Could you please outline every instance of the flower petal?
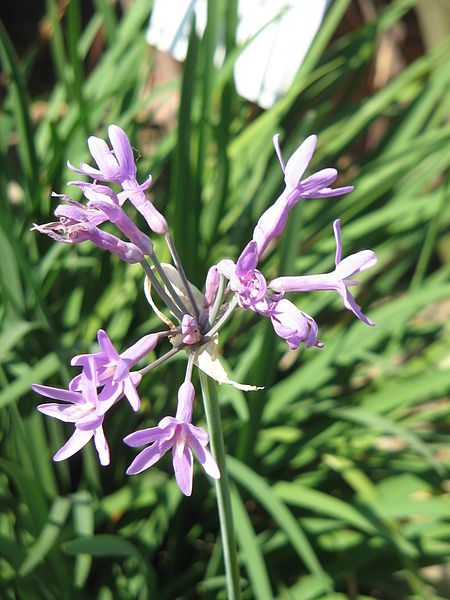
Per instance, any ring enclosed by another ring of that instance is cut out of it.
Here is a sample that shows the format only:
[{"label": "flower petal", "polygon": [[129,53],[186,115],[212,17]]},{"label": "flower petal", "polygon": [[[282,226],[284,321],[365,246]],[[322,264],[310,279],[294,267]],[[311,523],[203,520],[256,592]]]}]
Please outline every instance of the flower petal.
[{"label": "flower petal", "polygon": [[153,465],[169,450],[172,445],[172,440],[167,440],[169,441],[155,442],[153,445],[139,453],[128,468],[126,474],[130,475],[137,474],[150,467]]},{"label": "flower petal", "polygon": [[317,142],[317,135],[311,135],[301,144],[287,162],[285,169],[285,181],[287,185],[293,188],[297,187],[313,155]]},{"label": "flower petal", "polygon": [[101,466],[105,466],[110,464],[110,456],[109,447],[102,427],[100,426],[94,431],[94,440],[95,446],[97,450]]},{"label": "flower petal", "polygon": [[340,220],[336,219],[333,223],[333,230],[335,238],[336,244],[335,263],[336,268],[341,261],[342,257],[342,239],[340,225]]},{"label": "flower petal", "polygon": [[109,126],[108,131],[109,138],[119,164],[123,172],[124,179],[135,179],[136,175],[136,166],[134,160],[133,151],[129,140],[125,132],[118,126],[113,124],[114,125]]},{"label": "flower petal", "polygon": [[335,274],[336,278],[343,280],[348,278],[375,265],[377,261],[377,258],[374,252],[370,250],[363,250],[349,256],[340,261],[335,270]]},{"label": "flower petal", "polygon": [[189,443],[196,456],[206,473],[215,479],[220,479],[220,471],[216,462],[209,451],[209,450],[202,446],[200,442],[194,437],[189,437]]},{"label": "flower petal", "polygon": [[67,405],[63,405],[55,403],[45,403],[37,406],[37,410],[43,414],[60,420],[64,422],[70,422],[75,423],[77,420],[80,413],[80,406],[72,404]]},{"label": "flower petal", "polygon": [[331,168],[325,168],[313,174],[301,182],[301,191],[305,193],[312,194],[325,188],[331,184],[336,180],[338,173],[337,169]]},{"label": "flower petal", "polygon": [[104,418],[103,414],[96,414],[95,412],[91,412],[91,413],[77,420],[76,425],[77,429],[84,431],[88,431],[97,429],[102,423]]},{"label": "flower petal", "polygon": [[190,381],[185,381],[180,387],[178,391],[178,402],[176,416],[175,418],[180,422],[185,423],[190,423],[192,416],[193,405],[195,394],[195,389],[193,385]]},{"label": "flower petal", "polygon": [[56,388],[51,387],[38,384],[34,384],[30,387],[37,393],[46,397],[67,402],[79,404],[85,403],[81,394],[77,392],[64,389]]},{"label": "flower petal", "polygon": [[131,377],[127,377],[123,382],[125,395],[129,402],[133,410],[135,411],[139,410],[141,403],[136,387]]},{"label": "flower petal", "polygon": [[176,481],[182,493],[186,496],[190,496],[192,492],[193,474],[193,459],[192,452],[188,444],[183,444],[182,451],[178,444],[175,444],[173,448],[173,464]]},{"label": "flower petal", "polygon": [[155,348],[158,342],[159,338],[157,334],[149,334],[144,336],[129,348],[120,354],[120,358],[128,361],[129,368],[135,364]]},{"label": "flower petal", "polygon": [[125,437],[123,441],[130,447],[139,447],[162,439],[166,440],[171,438],[175,431],[175,426],[174,428],[171,422],[167,427],[161,427],[159,426],[148,428],[134,432]]},{"label": "flower petal", "polygon": [[107,333],[103,329],[99,329],[97,333],[97,337],[98,341],[101,351],[105,354],[107,358],[114,361],[119,360],[119,355],[117,351],[114,347]]},{"label": "flower petal", "polygon": [[282,167],[283,173],[285,170],[285,164],[282,155],[279,143],[279,134],[275,134],[272,139],[273,139],[273,143],[277,157],[280,163],[281,169]]},{"label": "flower petal", "polygon": [[91,135],[88,139],[88,145],[90,152],[96,163],[102,175],[99,179],[113,181],[117,181],[117,177],[119,169],[118,163],[107,143],[102,139]]},{"label": "flower petal", "polygon": [[74,433],[59,451],[54,455],[53,460],[57,462],[64,460],[70,457],[80,450],[81,448],[85,446],[94,435],[94,431],[83,431],[76,428]]},{"label": "flower petal", "polygon": [[256,268],[259,258],[257,245],[256,241],[252,240],[247,245],[242,252],[236,263],[236,275],[239,277],[244,277],[250,273]]},{"label": "flower petal", "polygon": [[338,291],[342,298],[343,298],[345,307],[349,310],[354,313],[357,318],[366,324],[370,326],[374,326],[376,324],[368,318],[361,310],[359,305],[356,302],[351,294],[347,288],[343,285]]},{"label": "flower petal", "polygon": [[343,195],[352,192],[355,186],[343,186],[345,187],[333,188],[324,188],[321,190],[309,193],[305,193],[305,197],[310,197],[318,199],[323,198],[333,197]]}]

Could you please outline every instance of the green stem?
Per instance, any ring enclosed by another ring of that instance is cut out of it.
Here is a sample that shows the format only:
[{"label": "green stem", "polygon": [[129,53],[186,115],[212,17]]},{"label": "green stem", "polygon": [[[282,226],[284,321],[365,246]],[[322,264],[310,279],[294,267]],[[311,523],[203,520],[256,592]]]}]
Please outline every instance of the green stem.
[{"label": "green stem", "polygon": [[239,581],[240,577],[238,564],[231,503],[230,488],[226,466],[226,457],[223,439],[221,419],[216,386],[208,376],[199,370],[203,399],[210,438],[210,442],[212,454],[217,463],[221,475],[220,479],[215,482],[224,558],[228,600],[238,600],[240,596],[240,588]]}]

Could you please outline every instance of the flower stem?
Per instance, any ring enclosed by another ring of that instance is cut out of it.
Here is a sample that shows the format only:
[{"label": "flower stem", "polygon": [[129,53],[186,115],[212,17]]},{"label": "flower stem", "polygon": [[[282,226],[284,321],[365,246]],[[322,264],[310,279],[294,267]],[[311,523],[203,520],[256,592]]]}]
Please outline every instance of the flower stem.
[{"label": "flower stem", "polygon": [[229,304],[227,309],[221,317],[207,333],[205,337],[212,337],[225,323],[231,315],[236,307],[237,303],[237,296],[235,295]]},{"label": "flower stem", "polygon": [[218,289],[216,297],[209,316],[209,322],[211,326],[213,326],[218,314],[219,310],[221,306],[224,294],[226,282],[225,276],[221,275]]},{"label": "flower stem", "polygon": [[191,303],[197,319],[198,319],[200,314],[198,306],[195,299],[189,282],[187,278],[184,270],[180,260],[175,246],[172,238],[169,231],[164,236],[173,260],[183,283],[183,285]]},{"label": "flower stem", "polygon": [[148,262],[144,258],[140,263],[144,270],[152,285],[161,299],[166,305],[173,313],[180,322],[183,317],[183,313],[168,294],[167,294],[159,283]]},{"label": "flower stem", "polygon": [[239,581],[240,577],[237,556],[235,535],[231,505],[230,488],[226,466],[226,458],[223,437],[221,419],[216,387],[210,378],[203,372],[199,371],[204,405],[210,437],[211,450],[219,468],[221,476],[215,483],[218,507],[225,567],[228,600],[238,600],[240,596],[240,588]]}]

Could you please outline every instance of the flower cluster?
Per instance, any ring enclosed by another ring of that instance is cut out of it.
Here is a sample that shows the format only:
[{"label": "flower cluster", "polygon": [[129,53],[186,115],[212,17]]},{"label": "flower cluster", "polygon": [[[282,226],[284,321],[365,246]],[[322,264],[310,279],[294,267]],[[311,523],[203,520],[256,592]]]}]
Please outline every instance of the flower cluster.
[{"label": "flower cluster", "polygon": [[[169,329],[146,335],[120,354],[104,330],[98,330],[99,352],[75,356],[70,363],[82,370],[70,383],[67,390],[35,384],[32,389],[44,397],[59,401],[38,405],[38,411],[74,425],[73,435],[54,456],[55,461],[65,460],[77,452],[93,437],[101,465],[108,465],[110,460],[108,444],[103,429],[105,414],[124,397],[136,412],[140,406],[138,387],[143,377],[178,352],[184,351],[188,358],[185,378],[178,391],[178,402],[175,417],[165,416],[157,426],[130,433],[123,440],[131,447],[147,446],[135,457],[126,474],[137,474],[153,465],[171,448],[176,482],[184,495],[191,495],[192,489],[194,453],[207,474],[216,479],[220,477],[219,467],[208,449],[209,437],[204,429],[192,424],[195,390],[191,380],[194,365],[221,384],[227,383],[244,390],[255,390],[259,388],[231,381],[220,361],[217,349],[218,332],[238,306],[270,320],[275,332],[290,348],[323,346],[318,337],[318,327],[314,319],[285,297],[286,292],[334,290],[343,298],[344,305],[366,324],[374,325],[362,312],[349,291],[357,282],[352,279],[354,275],[376,263],[373,251],[365,250],[342,259],[342,245],[339,219],[333,225],[336,244],[335,269],[325,274],[282,276],[268,282],[257,267],[262,255],[272,241],[282,233],[290,210],[302,199],[338,196],[352,191],[353,187],[330,188],[337,177],[336,169],[324,169],[302,179],[316,146],[316,136],[309,136],[284,164],[276,135],[273,143],[284,174],[285,188],[279,197],[261,216],[248,243],[237,260],[223,259],[208,270],[203,293],[188,281],[165,219],[143,193],[152,183],[151,175],[143,184],[138,184],[132,147],[124,131],[113,124],[108,130],[111,147],[102,139],[95,137],[88,138],[88,146],[97,168],[81,163],[78,169],[68,163],[69,169],[88,177],[89,181],[68,182],[81,190],[85,202],[76,202],[66,195],[53,194],[64,201],[55,210],[57,221],[33,227],[59,242],[74,244],[89,241],[129,263],[139,263],[145,272],[145,290],[149,303]],[[139,229],[125,212],[126,200],[139,211],[153,233],[164,236],[174,264],[161,263],[155,253],[151,239]],[[141,369],[135,367],[166,337],[173,347]],[[152,299],[155,291],[171,313],[171,317],[160,311]],[[117,228],[117,236],[100,228],[106,221]]]}]

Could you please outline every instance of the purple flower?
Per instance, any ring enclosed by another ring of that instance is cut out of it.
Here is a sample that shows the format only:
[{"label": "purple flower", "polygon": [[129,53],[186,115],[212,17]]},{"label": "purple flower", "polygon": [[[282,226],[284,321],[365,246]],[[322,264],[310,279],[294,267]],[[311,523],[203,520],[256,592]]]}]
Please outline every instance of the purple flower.
[{"label": "purple flower", "polygon": [[90,166],[85,163],[81,163],[79,169],[68,163],[69,168],[75,172],[83,174],[95,180],[114,183],[121,185],[123,190],[119,195],[122,203],[124,199],[128,198],[138,211],[143,215],[151,229],[156,233],[163,234],[167,233],[168,227],[166,220],[145,196],[144,190],[151,186],[152,179],[150,175],[144,183],[139,184],[136,179],[136,166],[134,160],[133,151],[129,139],[123,130],[116,125],[111,125],[108,129],[108,134],[111,142],[112,150],[105,141],[94,136],[89,137],[88,146],[92,156],[97,164],[97,169]]},{"label": "purple flower", "polygon": [[[102,394],[112,398],[126,397],[135,412],[140,408],[140,399],[136,387],[140,383],[141,377],[137,372],[130,373],[130,369],[147,354],[154,349],[159,339],[158,334],[150,334],[145,336],[121,354],[117,352],[106,332],[101,329],[96,333],[101,352],[92,354],[76,355],[71,362],[71,366],[83,366],[83,372],[86,368],[90,369],[91,361],[93,366],[96,381],[98,386],[104,386]],[[77,391],[82,384],[83,374],[75,377],[70,384],[70,389]]]},{"label": "purple flower", "polygon": [[333,228],[336,242],[335,269],[330,273],[305,276],[279,277],[270,282],[269,287],[278,292],[303,291],[333,290],[337,291],[341,296],[347,309],[351,310],[361,321],[369,325],[375,324],[364,315],[348,289],[349,287],[358,285],[358,282],[350,278],[356,274],[374,265],[377,261],[375,253],[370,250],[364,250],[351,255],[349,257],[342,259],[342,244],[340,228],[340,221],[336,220],[333,224]]},{"label": "purple flower", "polygon": [[236,292],[239,306],[258,312],[264,312],[266,303],[264,299],[267,289],[265,278],[260,271],[256,269],[259,256],[256,242],[252,240],[247,245],[242,252],[236,263],[228,259],[221,260],[217,266],[220,273],[228,279],[231,290]]},{"label": "purple flower", "polygon": [[97,180],[122,184],[123,181],[135,180],[136,176],[136,166],[134,160],[133,151],[128,138],[123,130],[116,125],[111,125],[108,129],[108,133],[112,146],[111,150],[107,143],[103,140],[94,136],[88,137],[88,146],[91,154],[97,164],[97,169],[85,163],[81,163],[79,169],[68,163],[69,168],[74,172],[86,175],[91,178]]},{"label": "purple flower", "polygon": [[220,280],[220,274],[218,268],[214,264],[208,271],[205,283],[205,288],[203,306],[205,308],[212,306],[214,302],[218,292]]},{"label": "purple flower", "polygon": [[189,345],[197,343],[201,338],[201,334],[196,320],[189,314],[185,314],[182,319],[181,326],[181,332],[183,336],[182,342]]},{"label": "purple flower", "polygon": [[94,360],[91,356],[86,364],[80,379],[79,391],[68,390],[33,384],[32,389],[36,392],[47,397],[65,402],[67,404],[52,403],[42,404],[37,407],[41,413],[57,419],[75,424],[75,431],[63,447],[53,457],[53,461],[60,461],[70,457],[81,449],[93,436],[101,465],[108,465],[110,461],[108,445],[103,430],[102,425],[105,412],[119,399],[115,397],[109,397],[104,394],[98,395],[95,374]]},{"label": "purple flower", "polygon": [[130,475],[139,473],[155,464],[168,450],[172,449],[173,466],[177,483],[182,493],[187,496],[191,496],[193,477],[193,452],[207,474],[216,479],[220,479],[220,474],[217,464],[206,447],[210,438],[205,430],[191,424],[192,413],[195,391],[191,382],[186,381],[179,387],[177,412],[175,417],[165,417],[159,422],[158,426],[138,431],[127,436],[124,440],[127,445],[137,447],[150,443],[150,446],[138,454],[127,470]]},{"label": "purple flower", "polygon": [[62,195],[67,201],[67,205],[59,205],[55,210],[55,216],[59,216],[59,221],[40,225],[34,224],[33,228],[59,242],[70,244],[77,244],[86,241],[90,241],[100,248],[115,254],[127,263],[137,263],[144,259],[143,251],[133,243],[122,241],[117,236],[101,230],[96,226],[109,219],[106,213],[95,208],[87,208],[79,203],[72,200],[66,196]]},{"label": "purple flower", "polygon": [[133,243],[141,249],[144,254],[151,255],[153,252],[153,244],[148,236],[139,230],[135,223],[130,219],[121,206],[124,201],[109,188],[110,187],[84,182],[70,182],[69,184],[75,185],[81,188],[85,197],[88,199],[88,208],[97,210],[104,214],[107,219],[112,223]]},{"label": "purple flower", "polygon": [[281,234],[285,226],[289,211],[302,198],[325,198],[345,194],[353,190],[353,186],[349,186],[333,189],[329,187],[336,179],[338,174],[337,170],[329,168],[317,172],[305,179],[301,179],[313,155],[318,138],[314,135],[309,136],[299,147],[285,164],[282,157],[277,134],[273,139],[276,152],[285,176],[285,189],[275,203],[266,210],[258,221],[253,233],[253,239],[257,243],[258,255],[262,254],[272,240]]},{"label": "purple flower", "polygon": [[272,324],[277,335],[286,341],[291,349],[296,349],[303,342],[307,348],[314,346],[319,347],[323,347],[323,345],[318,339],[318,328],[313,318],[296,307],[293,303],[286,299],[282,299],[273,303],[271,307],[270,316]]}]

